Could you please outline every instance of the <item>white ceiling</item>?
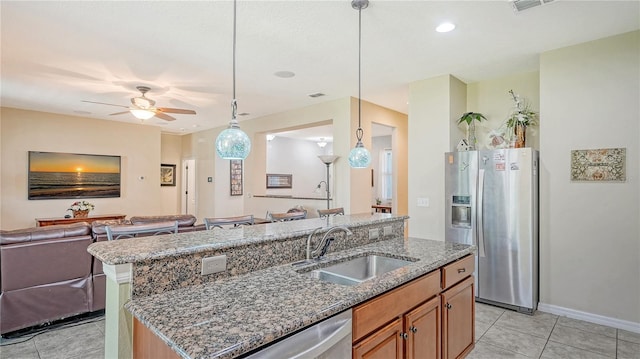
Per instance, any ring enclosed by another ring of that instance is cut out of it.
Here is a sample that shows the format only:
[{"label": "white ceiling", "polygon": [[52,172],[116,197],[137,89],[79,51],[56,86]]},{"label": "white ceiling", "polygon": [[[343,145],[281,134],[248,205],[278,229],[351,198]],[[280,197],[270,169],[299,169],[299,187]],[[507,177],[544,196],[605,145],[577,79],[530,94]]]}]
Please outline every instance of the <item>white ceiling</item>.
[{"label": "white ceiling", "polygon": [[[232,82],[232,1],[1,1],[1,106],[29,109],[85,117],[139,123],[131,114],[108,116],[121,108],[81,102],[85,100],[128,106],[130,97],[138,96],[135,86],[144,85],[151,87],[148,97],[156,100],[157,106],[193,109],[198,115],[175,115],[176,121],[148,120],[149,125],[162,125],[165,132],[188,133],[226,124],[229,120]],[[517,73],[539,70],[538,57],[542,52],[638,29],[640,22],[640,1],[582,1],[560,0],[518,13],[514,12],[509,1],[373,1],[362,13],[362,99],[408,113],[408,85],[412,82],[450,73],[468,83]],[[358,94],[358,12],[352,9],[349,0],[331,1],[239,1],[237,13],[237,88],[238,112],[250,114],[240,117],[240,121]],[[455,22],[457,27],[452,33],[435,33],[434,28],[444,20]],[[273,75],[279,71],[293,71],[296,77],[282,78]],[[323,92],[325,97],[309,98],[307,94]]]}]

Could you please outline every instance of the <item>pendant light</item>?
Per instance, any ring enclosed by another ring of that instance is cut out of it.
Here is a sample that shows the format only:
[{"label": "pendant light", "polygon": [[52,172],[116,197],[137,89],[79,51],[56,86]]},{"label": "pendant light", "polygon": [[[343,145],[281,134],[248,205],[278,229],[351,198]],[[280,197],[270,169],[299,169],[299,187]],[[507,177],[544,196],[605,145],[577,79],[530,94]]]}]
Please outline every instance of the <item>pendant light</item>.
[{"label": "pendant light", "polygon": [[237,159],[244,160],[249,154],[251,147],[251,142],[247,134],[240,129],[237,119],[236,82],[236,0],[234,0],[233,23],[233,88],[232,115],[229,127],[221,132],[218,136],[215,143],[217,155],[223,159]]},{"label": "pendant light", "polygon": [[350,152],[348,160],[351,167],[354,168],[367,168],[371,161],[371,156],[369,151],[364,146],[362,142],[363,131],[361,127],[361,31],[361,11],[369,6],[369,0],[352,0],[352,8],[358,10],[359,22],[358,56],[358,129],[356,130],[357,144]]}]

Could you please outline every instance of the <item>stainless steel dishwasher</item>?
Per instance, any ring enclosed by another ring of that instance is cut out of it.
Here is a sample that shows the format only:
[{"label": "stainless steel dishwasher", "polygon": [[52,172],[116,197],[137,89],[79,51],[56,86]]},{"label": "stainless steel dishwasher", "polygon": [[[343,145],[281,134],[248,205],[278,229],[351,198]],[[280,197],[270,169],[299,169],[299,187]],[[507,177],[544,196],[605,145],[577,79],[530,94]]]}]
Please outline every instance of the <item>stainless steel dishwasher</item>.
[{"label": "stainless steel dishwasher", "polygon": [[351,358],[352,340],[352,311],[349,309],[311,326],[293,335],[257,351],[244,358],[255,359],[283,359],[287,358],[292,359],[336,359]]}]

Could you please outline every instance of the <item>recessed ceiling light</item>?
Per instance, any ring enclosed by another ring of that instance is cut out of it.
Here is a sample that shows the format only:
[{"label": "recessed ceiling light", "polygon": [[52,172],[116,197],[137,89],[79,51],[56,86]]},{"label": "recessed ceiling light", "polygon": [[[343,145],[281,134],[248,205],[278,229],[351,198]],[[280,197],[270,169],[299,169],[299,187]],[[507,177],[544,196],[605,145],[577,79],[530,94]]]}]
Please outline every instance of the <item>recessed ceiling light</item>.
[{"label": "recessed ceiling light", "polygon": [[279,72],[275,72],[274,74],[276,77],[285,78],[290,78],[295,76],[295,73],[290,71],[277,71]]},{"label": "recessed ceiling light", "polygon": [[455,29],[455,25],[453,23],[445,22],[446,23],[442,23],[436,27],[436,31],[442,33],[450,32],[451,31]]}]

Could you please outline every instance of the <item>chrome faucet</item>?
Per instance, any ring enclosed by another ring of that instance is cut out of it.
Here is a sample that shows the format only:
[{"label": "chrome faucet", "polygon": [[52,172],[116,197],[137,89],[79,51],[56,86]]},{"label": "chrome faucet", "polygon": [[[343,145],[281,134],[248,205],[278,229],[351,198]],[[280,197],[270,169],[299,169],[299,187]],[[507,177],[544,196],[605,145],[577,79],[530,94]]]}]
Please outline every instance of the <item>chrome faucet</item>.
[{"label": "chrome faucet", "polygon": [[328,232],[325,232],[317,247],[311,252],[311,242],[312,238],[317,232],[323,228],[323,227],[316,228],[308,237],[307,242],[306,260],[317,259],[321,259],[326,253],[331,243],[334,239],[334,237],[329,237],[329,235],[337,231],[343,231],[349,236],[353,234],[349,229],[343,226],[336,226],[329,228]]}]

